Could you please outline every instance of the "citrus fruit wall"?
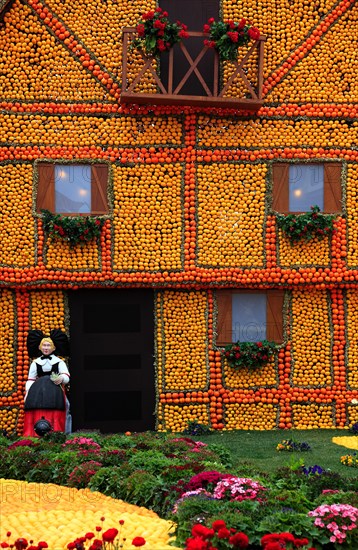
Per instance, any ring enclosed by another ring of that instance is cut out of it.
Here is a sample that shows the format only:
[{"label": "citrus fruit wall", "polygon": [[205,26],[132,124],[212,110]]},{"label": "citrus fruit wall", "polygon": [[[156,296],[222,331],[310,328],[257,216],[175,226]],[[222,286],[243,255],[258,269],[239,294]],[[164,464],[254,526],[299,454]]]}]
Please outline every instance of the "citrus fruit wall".
[{"label": "citrus fruit wall", "polygon": [[[155,8],[155,2],[121,0],[95,1],[15,0],[6,4],[0,31],[0,349],[0,427],[21,432],[24,387],[29,361],[25,345],[29,328],[70,328],[65,291],[78,287],[153,288],[155,293],[157,417],[157,429],[183,430],[188,420],[196,419],[217,429],[319,428],[342,427],[358,420],[358,214],[357,210],[358,158],[358,4],[352,0],[317,0],[314,7],[302,0],[224,1],[221,6],[224,19],[248,18],[266,35],[264,73],[264,104],[257,113],[171,106],[163,107],[120,105],[121,28],[135,25],[142,13]],[[44,159],[52,161],[106,161],[110,167],[109,212],[99,240],[71,248],[66,243],[50,241],[44,233],[40,216],[36,213],[37,163]],[[277,227],[271,197],[273,162],[340,162],[343,194],[341,215],[336,217],[333,238],[291,246]],[[230,370],[216,345],[217,288],[280,289],[285,291],[283,318],[285,342],[274,361],[255,374]],[[140,65],[140,55],[133,50],[132,69],[134,75]],[[178,342],[176,327],[185,327],[186,336]],[[153,84],[149,76],[143,88],[150,90]],[[236,226],[235,213],[240,212],[240,230]]]}]

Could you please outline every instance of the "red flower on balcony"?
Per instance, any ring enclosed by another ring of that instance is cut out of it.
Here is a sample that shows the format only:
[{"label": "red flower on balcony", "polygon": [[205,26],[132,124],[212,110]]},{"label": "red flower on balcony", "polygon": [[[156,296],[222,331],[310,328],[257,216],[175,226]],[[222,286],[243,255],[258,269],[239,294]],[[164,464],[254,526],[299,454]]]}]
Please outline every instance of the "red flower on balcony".
[{"label": "red flower on balcony", "polygon": [[224,22],[220,21],[215,21],[214,18],[210,18],[205,26],[204,24],[203,32],[209,34],[209,38],[204,40],[204,43],[207,47],[214,48],[218,51],[219,55],[222,60],[236,61],[239,47],[247,44],[251,40],[258,40],[260,37],[260,31],[255,27],[251,26],[245,19],[241,19],[240,22],[236,22],[229,20]]},{"label": "red flower on balcony", "polygon": [[187,26],[179,21],[174,23],[169,21],[167,12],[158,7],[154,10],[143,14],[139,22],[136,27],[137,37],[133,42],[133,46],[140,50],[144,51],[146,55],[156,56],[163,52],[170,50],[173,45],[188,37]]}]

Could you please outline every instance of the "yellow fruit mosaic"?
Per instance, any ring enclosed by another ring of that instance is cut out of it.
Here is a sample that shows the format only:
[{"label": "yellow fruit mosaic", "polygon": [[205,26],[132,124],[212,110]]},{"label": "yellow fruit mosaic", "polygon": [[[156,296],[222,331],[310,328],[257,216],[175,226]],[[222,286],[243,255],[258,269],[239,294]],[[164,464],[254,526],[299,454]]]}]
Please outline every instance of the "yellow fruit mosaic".
[{"label": "yellow fruit mosaic", "polygon": [[49,334],[51,330],[58,328],[64,331],[68,328],[66,320],[67,316],[66,305],[66,294],[62,291],[52,291],[35,291],[30,294],[30,329],[39,329],[46,334]]},{"label": "yellow fruit mosaic", "polygon": [[18,424],[18,420],[20,409],[12,407],[0,407],[0,429],[8,431],[9,434],[15,432]]},{"label": "yellow fruit mosaic", "polygon": [[225,406],[225,430],[232,430],[238,429],[249,430],[259,430],[274,429],[276,426],[278,415],[278,411],[276,406],[264,403],[252,404],[230,404]]},{"label": "yellow fruit mosaic", "polygon": [[332,384],[331,345],[332,347],[329,317],[329,310],[328,297],[326,291],[318,291],[308,292],[295,290],[292,295],[292,311],[291,334],[294,343],[292,357],[293,355],[292,381],[294,386],[304,387],[313,386],[326,386]]},{"label": "yellow fruit mosaic", "polygon": [[2,130],[2,141],[13,144],[25,144],[50,145],[78,147],[98,145],[103,146],[123,146],[157,144],[159,135],[162,143],[168,146],[181,145],[183,140],[183,131],[182,122],[179,117],[169,116],[121,116],[117,115],[101,116],[60,115],[56,114],[46,115],[37,114],[7,113],[1,112],[0,117],[0,123]]},{"label": "yellow fruit mosaic", "polygon": [[114,170],[114,207],[113,212],[114,236],[113,257],[115,270],[153,271],[162,270],[174,270],[182,268],[183,216],[181,192],[183,173],[181,164],[169,165],[163,164],[159,165],[116,166]]},{"label": "yellow fruit mosaic", "polygon": [[187,427],[189,422],[195,421],[208,426],[209,420],[207,406],[203,405],[195,405],[195,404],[179,406],[180,405],[171,405],[167,404],[162,406],[160,411],[158,411],[158,430],[167,430],[169,426],[174,432],[183,432]]},{"label": "yellow fruit mosaic", "polygon": [[[2,519],[0,527],[0,541],[8,541],[7,533],[11,532],[11,540],[22,537],[35,542],[46,541],[49,548],[59,550],[66,549],[68,543],[88,532],[96,532],[94,527],[99,526],[105,530],[112,528],[119,528],[118,524],[121,519],[124,523],[121,528],[121,544],[123,536],[126,540],[122,548],[130,548],[133,537],[143,537],[148,547],[154,550],[170,550],[169,541],[172,524],[162,519],[150,510],[129,504],[124,502],[87,489],[75,489],[52,484],[29,483],[21,481],[0,479],[0,486]],[[59,517],[65,528],[59,529]]]},{"label": "yellow fruit mosaic", "polygon": [[350,389],[358,389],[358,336],[357,332],[358,326],[358,296],[356,292],[352,290],[348,290],[346,295],[347,309],[347,337],[348,341],[347,352],[347,362],[348,366],[347,371],[347,382]]},{"label": "yellow fruit mosaic", "polygon": [[325,428],[329,429],[334,427],[334,413],[332,405],[310,403],[306,404],[302,404],[292,403],[292,414],[295,428],[300,429],[306,429]]},{"label": "yellow fruit mosaic", "polygon": [[308,242],[299,242],[292,246],[288,238],[280,230],[279,235],[279,256],[278,263],[284,267],[288,267],[292,265],[299,266],[318,265],[324,267],[329,265],[330,259],[330,244],[328,240],[319,240],[315,238]]},{"label": "yellow fruit mosaic", "polygon": [[[0,378],[0,396],[9,396],[16,389],[16,368],[15,329],[16,325],[15,300],[14,292],[2,288],[0,295],[0,316],[1,320],[0,331],[0,359],[1,363]],[[2,414],[12,420],[12,413],[3,409]]]},{"label": "yellow fruit mosaic", "polygon": [[[31,164],[18,163],[19,164],[12,164],[0,165],[0,241],[2,244],[0,250],[0,264],[23,267],[34,264],[35,250],[35,226],[31,211],[32,207],[32,168]],[[11,180],[11,186],[8,184]]]},{"label": "yellow fruit mosaic", "polygon": [[206,292],[199,292],[172,291],[159,293],[157,311],[157,341],[162,353],[157,352],[157,368],[161,382],[158,391],[178,391],[185,388],[186,391],[195,390],[205,390],[208,382],[208,358],[207,354],[208,342],[208,329],[207,322],[208,306]]},{"label": "yellow fruit mosaic", "polygon": [[265,178],[267,169],[264,165],[236,164],[213,164],[199,165],[197,174],[198,196],[198,264],[205,266],[235,267],[248,265],[253,266],[262,266],[264,261],[264,250],[263,227],[265,212]]}]

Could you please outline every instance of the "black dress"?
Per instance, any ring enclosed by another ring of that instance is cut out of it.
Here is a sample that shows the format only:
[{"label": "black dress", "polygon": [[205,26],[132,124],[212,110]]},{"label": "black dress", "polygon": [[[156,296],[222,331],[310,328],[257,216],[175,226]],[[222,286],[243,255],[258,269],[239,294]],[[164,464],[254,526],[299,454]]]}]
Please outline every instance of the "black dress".
[{"label": "black dress", "polygon": [[37,380],[30,386],[24,405],[25,410],[46,409],[64,410],[66,409],[64,392],[62,387],[53,383],[50,378],[51,373],[59,374],[58,367],[59,363],[55,363],[50,370],[52,371],[44,372],[40,364],[36,362],[37,374]]}]

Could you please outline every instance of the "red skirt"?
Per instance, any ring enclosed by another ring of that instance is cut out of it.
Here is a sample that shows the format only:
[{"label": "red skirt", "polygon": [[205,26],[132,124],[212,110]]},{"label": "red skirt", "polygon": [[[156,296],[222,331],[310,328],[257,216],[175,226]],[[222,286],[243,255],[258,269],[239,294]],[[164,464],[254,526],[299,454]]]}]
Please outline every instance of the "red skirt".
[{"label": "red skirt", "polygon": [[35,423],[43,417],[51,423],[53,431],[65,432],[66,416],[66,410],[42,409],[37,409],[35,410],[29,410],[25,411],[24,422],[24,426],[23,435],[26,436],[39,437],[34,430]]}]

